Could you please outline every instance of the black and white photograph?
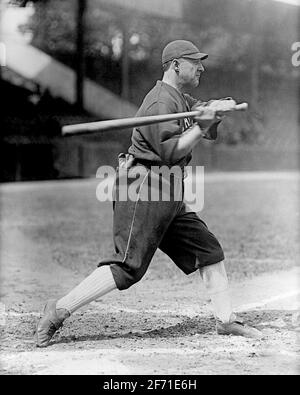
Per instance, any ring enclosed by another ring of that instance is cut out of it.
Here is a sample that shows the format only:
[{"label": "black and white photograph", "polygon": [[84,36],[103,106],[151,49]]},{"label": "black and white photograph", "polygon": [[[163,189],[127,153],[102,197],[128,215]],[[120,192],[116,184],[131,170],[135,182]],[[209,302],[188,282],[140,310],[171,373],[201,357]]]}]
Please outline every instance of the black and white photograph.
[{"label": "black and white photograph", "polygon": [[300,374],[300,190],[300,0],[0,0],[0,309],[0,375],[37,376],[98,376],[97,391],[200,391],[201,376],[279,376]]}]

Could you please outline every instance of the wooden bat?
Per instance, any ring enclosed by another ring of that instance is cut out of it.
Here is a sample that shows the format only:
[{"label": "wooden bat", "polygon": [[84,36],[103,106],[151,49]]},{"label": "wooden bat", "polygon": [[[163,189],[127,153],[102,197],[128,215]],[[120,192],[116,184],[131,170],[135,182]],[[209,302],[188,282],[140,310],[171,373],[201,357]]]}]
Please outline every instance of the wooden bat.
[{"label": "wooden bat", "polygon": [[[164,122],[186,118],[193,118],[201,116],[201,109],[196,111],[161,115],[138,117],[117,119],[93,122],[87,123],[83,123],[71,125],[67,125],[63,126],[62,131],[63,136],[69,135],[88,134],[98,132],[102,132],[120,129],[124,129]],[[220,115],[225,114],[229,112],[236,111],[244,111],[248,109],[248,103],[242,103],[236,105],[235,109],[230,111],[216,111],[216,115]],[[204,108],[203,115],[203,119],[205,119],[205,106]]]}]

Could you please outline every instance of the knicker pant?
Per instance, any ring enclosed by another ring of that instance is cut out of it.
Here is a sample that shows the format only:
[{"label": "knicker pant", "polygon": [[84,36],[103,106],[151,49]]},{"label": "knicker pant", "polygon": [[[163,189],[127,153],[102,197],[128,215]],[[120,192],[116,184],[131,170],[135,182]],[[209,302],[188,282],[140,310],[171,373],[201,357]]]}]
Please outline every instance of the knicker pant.
[{"label": "knicker pant", "polygon": [[[163,179],[158,174],[143,166],[136,166],[129,170],[118,170],[115,186],[115,193],[116,199],[114,203],[113,232],[115,251],[111,256],[101,261],[97,266],[109,265],[119,290],[125,290],[140,280],[146,272],[155,252],[159,248],[168,255],[179,268],[187,275],[195,271],[200,267],[214,264],[224,259],[223,251],[217,239],[208,229],[205,223],[199,218],[197,214],[189,210],[182,199],[183,189],[183,178],[172,177],[168,180]],[[159,178],[162,184],[169,186],[171,192],[169,201],[155,201],[151,200],[151,191]],[[132,199],[125,199],[125,189],[133,185],[137,192]],[[138,179],[132,175],[139,173]]]}]

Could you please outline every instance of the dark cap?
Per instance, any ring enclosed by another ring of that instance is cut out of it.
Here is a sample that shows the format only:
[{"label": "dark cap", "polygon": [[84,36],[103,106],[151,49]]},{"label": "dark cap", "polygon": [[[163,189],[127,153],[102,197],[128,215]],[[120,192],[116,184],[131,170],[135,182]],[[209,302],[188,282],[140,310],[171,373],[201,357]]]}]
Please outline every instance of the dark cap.
[{"label": "dark cap", "polygon": [[199,50],[192,42],[184,40],[177,40],[171,42],[167,44],[163,51],[162,56],[162,64],[163,64],[174,59],[185,57],[186,58],[194,59],[198,60],[198,59],[202,60],[207,59],[208,55],[204,53],[201,53]]}]

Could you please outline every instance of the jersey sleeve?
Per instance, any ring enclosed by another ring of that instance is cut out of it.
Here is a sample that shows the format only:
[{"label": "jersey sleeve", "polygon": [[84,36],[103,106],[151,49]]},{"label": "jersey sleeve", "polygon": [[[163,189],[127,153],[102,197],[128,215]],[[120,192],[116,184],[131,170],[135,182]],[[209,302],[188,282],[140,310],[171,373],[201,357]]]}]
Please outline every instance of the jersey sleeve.
[{"label": "jersey sleeve", "polygon": [[[183,128],[181,123],[177,120],[150,125],[140,129],[144,137],[155,153],[160,157],[162,161],[169,165],[173,165],[188,154],[177,149],[178,140],[182,134]],[[152,104],[147,110],[145,115],[163,115],[177,112],[175,106],[171,109],[171,105],[160,101]]]}]

